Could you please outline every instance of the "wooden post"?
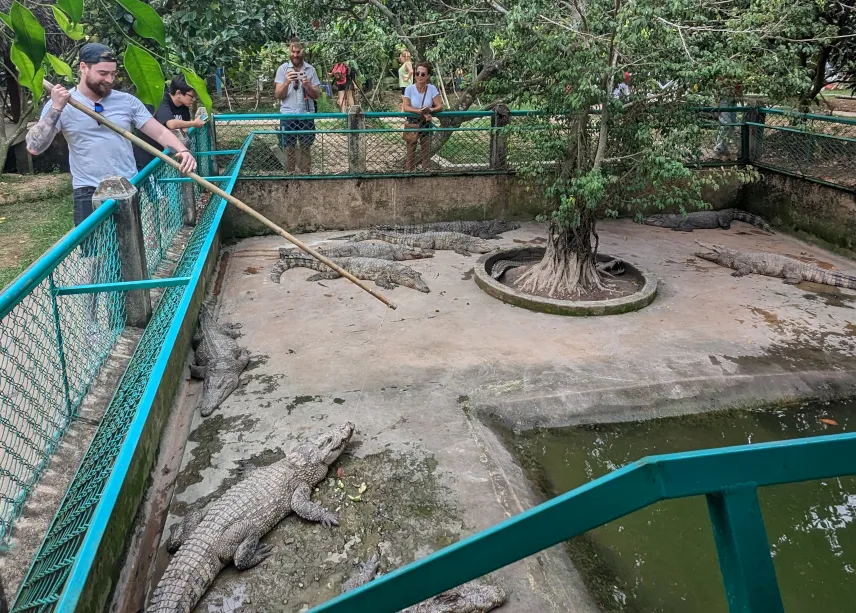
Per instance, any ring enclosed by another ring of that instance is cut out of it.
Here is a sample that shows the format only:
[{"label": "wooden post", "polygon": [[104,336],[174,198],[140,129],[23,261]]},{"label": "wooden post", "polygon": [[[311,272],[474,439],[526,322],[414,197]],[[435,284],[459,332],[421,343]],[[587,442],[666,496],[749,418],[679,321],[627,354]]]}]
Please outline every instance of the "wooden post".
[{"label": "wooden post", "polygon": [[[105,178],[99,185],[93,197],[93,208],[96,208],[108,200],[113,199],[117,201],[118,205],[113,216],[116,226],[119,256],[123,281],[149,280],[137,189],[124,177],[114,176]],[[144,328],[153,314],[149,289],[129,291],[125,303],[128,326]]]},{"label": "wooden post", "polygon": [[746,122],[761,124],[765,124],[766,114],[760,111],[760,107],[756,106],[744,112],[744,118],[743,139],[745,143],[744,152],[742,164],[751,164],[761,159],[763,152],[763,138],[764,128],[759,126],[747,126]]},{"label": "wooden post", "polygon": [[490,150],[490,168],[494,170],[507,170],[507,153],[508,149],[507,136],[502,128],[508,126],[510,122],[510,112],[507,106],[503,105],[497,105],[491,118],[491,127],[495,129],[491,131]]},{"label": "wooden post", "polygon": [[[347,141],[348,143],[348,154],[349,172],[352,174],[362,174],[366,172],[366,156],[365,133],[361,132],[349,132]],[[365,130],[365,115],[362,109],[359,105],[353,105],[348,110],[348,130]]]}]

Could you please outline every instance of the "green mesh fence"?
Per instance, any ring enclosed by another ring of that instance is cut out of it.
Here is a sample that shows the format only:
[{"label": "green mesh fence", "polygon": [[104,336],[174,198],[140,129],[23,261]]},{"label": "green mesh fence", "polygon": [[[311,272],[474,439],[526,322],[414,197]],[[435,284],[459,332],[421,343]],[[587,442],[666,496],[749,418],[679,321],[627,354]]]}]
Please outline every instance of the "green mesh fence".
[{"label": "green mesh fence", "polygon": [[856,119],[787,113],[776,109],[761,109],[756,120],[749,122],[753,143],[753,163],[771,169],[827,182],[847,188],[856,188]]},{"label": "green mesh fence", "polygon": [[[185,291],[193,290],[181,285],[166,288],[121,380],[110,404],[56,515],[22,584],[12,608],[12,613],[55,611],[60,605],[60,598],[106,485],[147,386],[151,384],[152,371],[164,347],[165,340]],[[190,276],[200,257],[205,257],[202,248],[225,204],[222,198],[216,197],[204,208],[172,276]],[[236,173],[239,156],[234,154],[224,173]]]},{"label": "green mesh fence", "polygon": [[[531,161],[538,151],[526,137],[510,135],[510,130],[499,129],[491,112],[468,112],[464,113],[446,113],[434,119],[432,127],[416,131],[418,141],[410,146],[404,140],[406,117],[400,113],[367,113],[361,121],[349,124],[347,114],[321,114],[284,117],[278,114],[216,115],[216,146],[221,150],[237,149],[252,134],[252,140],[240,172],[241,178],[384,176],[431,174],[466,174],[514,171],[515,165]],[[535,130],[539,124],[527,113],[511,116],[511,125],[529,122]]]}]

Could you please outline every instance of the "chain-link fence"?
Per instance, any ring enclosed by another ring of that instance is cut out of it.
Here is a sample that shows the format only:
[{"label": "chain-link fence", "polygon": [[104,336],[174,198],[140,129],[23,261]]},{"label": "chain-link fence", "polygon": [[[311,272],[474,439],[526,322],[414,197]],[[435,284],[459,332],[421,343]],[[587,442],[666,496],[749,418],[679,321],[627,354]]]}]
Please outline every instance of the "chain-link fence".
[{"label": "chain-link fence", "polygon": [[538,113],[522,111],[503,116],[488,112],[447,112],[435,117],[429,125],[405,127],[409,114],[375,112],[350,114],[322,113],[306,115],[250,114],[219,115],[215,117],[217,149],[232,150],[241,146],[249,136],[251,141],[241,172],[240,178],[275,178],[370,177],[430,174],[466,174],[508,172],[538,153],[532,142],[512,127],[519,123],[531,123],[534,130],[538,124],[531,119]]},{"label": "chain-link fence", "polygon": [[[123,478],[124,474],[114,475],[114,465],[125,448],[123,444],[146,397],[154,398],[152,387],[157,388],[161,375],[154,372],[160,357],[171,349],[168,334],[176,317],[182,317],[180,305],[187,301],[185,286],[171,286],[166,288],[123,376],[64,499],[20,588],[12,612],[54,611],[60,604],[60,597],[84,542],[109,480],[118,477]],[[205,245],[209,244],[226,202],[217,196],[202,211],[172,275],[179,277],[191,276],[198,269],[199,259],[206,257]],[[150,229],[171,229],[181,221],[180,189],[171,188],[151,202],[159,219],[172,219],[171,224],[149,225]],[[206,127],[195,136],[191,133],[191,148],[198,152],[210,142]],[[214,156],[201,155],[199,159],[202,174],[213,173]],[[171,178],[168,172],[157,163],[150,174],[157,179]],[[239,155],[233,155],[223,172],[232,175],[236,173]],[[55,395],[58,377],[41,385]],[[147,240],[147,259],[150,264],[159,256],[151,254]],[[133,183],[148,181],[146,176],[137,176]],[[151,252],[159,251],[160,247],[152,242]],[[181,186],[187,183],[171,182],[167,186]],[[106,296],[122,295],[115,293],[95,294]],[[80,572],[88,574],[88,564]]]},{"label": "chain-link fence", "polygon": [[[100,206],[91,217],[68,234],[0,294],[0,546],[7,544],[14,520],[20,515],[28,495],[46,469],[59,441],[77,414],[84,397],[125,326],[125,296],[124,292],[68,293],[78,286],[116,283],[123,280],[113,213],[117,203],[110,201]],[[160,265],[183,222],[181,184],[160,182],[179,175],[170,165],[158,163],[131,180],[139,189],[147,265],[150,275]],[[211,139],[208,128],[191,133],[192,148],[208,147]],[[201,166],[209,171],[214,158],[202,157]]]}]

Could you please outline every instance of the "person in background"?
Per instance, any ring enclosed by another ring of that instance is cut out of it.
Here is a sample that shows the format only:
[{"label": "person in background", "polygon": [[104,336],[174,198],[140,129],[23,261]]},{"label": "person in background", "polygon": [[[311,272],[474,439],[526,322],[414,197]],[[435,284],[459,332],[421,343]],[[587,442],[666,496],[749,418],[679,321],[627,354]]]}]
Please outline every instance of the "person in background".
[{"label": "person in background", "polygon": [[[439,91],[429,80],[432,70],[431,65],[425,61],[417,63],[415,71],[416,83],[410,85],[406,88],[402,97],[404,112],[415,113],[419,115],[418,119],[408,119],[409,122],[416,122],[419,129],[416,138],[411,141],[405,136],[407,151],[405,165],[407,170],[414,170],[414,158],[417,142],[420,146],[422,166],[423,170],[428,170],[428,165],[430,154],[430,132],[432,115],[443,110],[443,106]],[[409,127],[406,122],[405,127]]]},{"label": "person in background", "polygon": [[333,67],[330,73],[334,86],[339,94],[338,99],[338,103],[341,109],[342,104],[342,100],[344,97],[344,89],[347,82],[347,66],[345,62],[337,62]]},{"label": "person in background", "polygon": [[346,61],[335,65],[331,74],[335,74],[337,88],[339,93],[338,100],[338,104],[342,113],[346,113],[349,108],[354,105],[354,100],[353,91],[355,86],[356,72],[352,61]]},{"label": "person in background", "polygon": [[630,72],[624,72],[622,76],[622,80],[614,89],[612,93],[614,98],[625,99],[629,98],[630,94],[629,84],[630,82]]},{"label": "person in background", "polygon": [[400,91],[403,96],[407,87],[413,83],[413,69],[411,61],[411,56],[409,51],[405,50],[400,53],[399,58],[401,65],[398,71],[399,77],[399,85]]},{"label": "person in background", "polygon": [[[723,162],[731,160],[731,153],[729,145],[729,141],[736,139],[736,134],[737,114],[733,111],[724,111],[719,113],[718,119],[720,126],[717,131],[717,136],[714,150],[714,154]],[[742,98],[742,83],[725,84],[725,90],[719,102],[719,107],[733,107],[737,106]]]},{"label": "person in background", "polygon": [[[159,106],[154,112],[154,118],[172,132],[178,130],[185,132],[191,127],[200,128],[204,126],[204,120],[200,118],[191,120],[191,107],[197,99],[196,92],[187,84],[183,75],[179,75],[173,78]],[[142,170],[154,159],[153,155],[134,145],[134,154],[138,171]],[[158,149],[158,143],[142,132],[139,138]],[[147,109],[151,110],[148,104]]]},{"label": "person in background", "polygon": [[[284,63],[277,69],[275,77],[275,97],[280,101],[280,112],[284,115],[295,115],[313,113],[315,109],[315,101],[320,96],[321,84],[315,68],[303,59],[304,46],[295,40],[289,45],[290,61]],[[309,174],[311,165],[311,147],[315,139],[315,124],[313,119],[299,118],[301,119],[281,119],[279,130],[292,133],[279,135],[280,147],[285,150],[287,172],[292,174],[297,166],[303,174]],[[295,145],[301,147],[297,151]]]}]

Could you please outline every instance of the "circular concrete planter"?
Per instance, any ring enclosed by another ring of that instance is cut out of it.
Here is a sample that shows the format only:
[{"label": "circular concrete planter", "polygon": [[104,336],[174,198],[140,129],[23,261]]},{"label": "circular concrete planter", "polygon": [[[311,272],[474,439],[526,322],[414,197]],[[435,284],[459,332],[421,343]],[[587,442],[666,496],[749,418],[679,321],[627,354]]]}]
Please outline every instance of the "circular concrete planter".
[{"label": "circular concrete planter", "polygon": [[[650,304],[655,299],[657,290],[657,279],[649,272],[625,262],[625,268],[636,271],[645,281],[643,288],[631,295],[613,299],[594,301],[573,301],[544,298],[524,293],[507,286],[492,278],[488,272],[496,261],[503,259],[514,260],[539,260],[544,254],[545,248],[521,248],[486,254],[479,259],[474,270],[474,278],[477,285],[488,294],[509,304],[535,311],[559,315],[582,316],[614,315],[638,310]],[[598,261],[607,261],[612,258],[606,255],[598,254]]]}]

